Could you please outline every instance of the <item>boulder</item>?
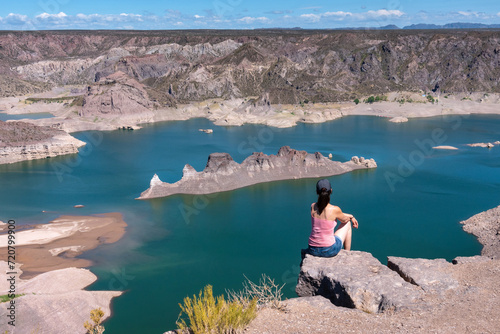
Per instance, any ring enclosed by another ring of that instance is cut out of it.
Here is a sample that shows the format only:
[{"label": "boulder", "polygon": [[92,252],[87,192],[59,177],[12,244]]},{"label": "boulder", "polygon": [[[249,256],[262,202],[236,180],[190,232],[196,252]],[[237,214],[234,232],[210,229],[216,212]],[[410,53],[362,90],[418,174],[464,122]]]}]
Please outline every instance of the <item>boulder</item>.
[{"label": "boulder", "polygon": [[443,259],[437,259],[433,260],[425,259],[415,259],[396,257],[388,257],[388,267],[396,272],[404,279],[408,282],[420,287],[426,292],[432,292],[443,293],[450,289],[456,289],[459,285],[458,281],[451,275],[452,264]]},{"label": "boulder", "polygon": [[422,295],[422,290],[402,279],[398,274],[382,264],[369,253],[358,251],[346,251],[342,250],[338,255],[332,258],[315,257],[307,254],[303,260],[296,290],[297,294],[301,297],[320,295],[329,299],[335,305],[358,309],[371,313],[377,313],[389,310],[397,310],[414,307],[418,298]]},{"label": "boulder", "polygon": [[360,157],[354,156],[351,158],[351,162],[355,163],[354,164],[363,166],[367,168],[376,168],[377,166],[377,165],[374,159],[365,159],[364,157]]}]

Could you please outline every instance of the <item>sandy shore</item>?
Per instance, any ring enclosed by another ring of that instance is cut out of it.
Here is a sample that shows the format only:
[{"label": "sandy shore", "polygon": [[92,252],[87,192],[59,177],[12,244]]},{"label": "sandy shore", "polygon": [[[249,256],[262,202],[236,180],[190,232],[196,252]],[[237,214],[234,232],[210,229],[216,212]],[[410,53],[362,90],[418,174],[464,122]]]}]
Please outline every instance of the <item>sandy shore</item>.
[{"label": "sandy shore", "polygon": [[[16,236],[16,262],[22,263],[23,279],[31,278],[41,273],[58,269],[73,267],[81,268],[90,266],[92,263],[88,260],[76,258],[85,251],[93,249],[102,244],[116,243],[124,234],[126,225],[120,213],[108,213],[94,216],[62,216],[47,224],[37,225],[31,229],[17,231]],[[7,245],[7,237],[4,233],[0,238],[0,260],[7,260],[7,253],[4,249]]]}]

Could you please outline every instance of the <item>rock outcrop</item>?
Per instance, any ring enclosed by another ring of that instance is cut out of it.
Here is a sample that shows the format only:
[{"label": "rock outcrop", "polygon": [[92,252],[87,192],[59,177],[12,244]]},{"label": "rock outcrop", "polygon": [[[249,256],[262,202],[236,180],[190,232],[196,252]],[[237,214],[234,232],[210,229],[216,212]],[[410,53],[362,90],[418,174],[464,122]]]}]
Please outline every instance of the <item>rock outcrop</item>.
[{"label": "rock outcrop", "polygon": [[[86,269],[67,268],[67,269],[56,270],[41,274],[29,280],[17,280],[16,293],[23,295],[14,299],[16,309],[15,326],[9,326],[9,333],[82,333],[86,333],[83,324],[90,319],[90,311],[100,307],[104,312],[103,320],[111,315],[110,303],[113,298],[122,295],[121,291],[88,291],[82,290],[98,279],[93,273]],[[0,267],[2,268],[0,290],[1,295],[8,293],[9,288],[5,273],[9,271],[6,262],[0,261]],[[0,307],[0,315],[3,324],[9,319],[7,307]]]},{"label": "rock outcrop", "polygon": [[474,235],[478,238],[478,241],[484,246],[480,254],[484,256],[495,259],[500,259],[500,206],[480,213],[464,221],[460,222],[462,224],[465,231]]},{"label": "rock outcrop", "polygon": [[458,289],[458,282],[450,273],[454,264],[452,264],[443,259],[436,259],[432,260],[426,259],[413,259],[389,256],[388,259],[388,267],[396,272],[404,279],[408,282],[420,287],[426,292],[437,292],[443,294],[450,289]]},{"label": "rock outcrop", "polygon": [[6,122],[0,121],[0,164],[14,163],[21,161],[47,158],[62,155],[78,153],[78,149],[86,144],[63,131],[48,127],[44,127],[22,122]]},{"label": "rock outcrop", "polygon": [[498,142],[492,143],[477,143],[467,144],[467,146],[472,147],[492,148],[496,145],[500,144],[500,142],[496,141]]},{"label": "rock outcrop", "polygon": [[356,251],[341,251],[338,255],[332,258],[315,257],[307,254],[303,260],[296,289],[297,294],[301,297],[320,295],[329,299],[335,305],[358,309],[371,313],[378,313],[383,311],[414,307],[422,291],[415,286],[405,281],[398,274],[382,264],[369,253]]},{"label": "rock outcrop", "polygon": [[341,251],[337,256],[330,258],[316,257],[306,254],[302,262],[296,290],[299,297],[320,296],[327,298],[335,305],[358,309],[366,312],[375,313],[391,310],[410,309],[421,310],[434,305],[425,305],[424,298],[445,298],[451,294],[461,294],[464,290],[468,292],[475,290],[469,286],[461,286],[457,278],[462,267],[470,265],[490,267],[495,265],[493,261],[500,259],[500,206],[476,215],[462,222],[464,230],[477,236],[483,247],[482,256],[466,257],[457,257],[450,263],[443,259],[413,259],[389,256],[388,265],[384,266],[369,253],[356,251]]},{"label": "rock outcrop", "polygon": [[156,174],[151,181],[150,188],[142,193],[139,199],[145,199],[169,196],[175,194],[206,194],[232,190],[259,183],[290,179],[323,177],[345,173],[358,169],[373,168],[377,166],[374,160],[354,157],[351,161],[342,163],[328,159],[318,152],[313,154],[292,149],[288,145],[280,148],[278,155],[267,155],[263,153],[254,153],[248,157],[240,164],[236,163],[228,153],[211,153],[204,171],[198,172],[190,165],[185,165],[182,179],[174,184],[162,182]]},{"label": "rock outcrop", "polygon": [[94,85],[88,87],[88,91],[83,100],[83,105],[79,115],[82,116],[94,116],[118,115],[136,113],[144,113],[150,111],[153,105],[143,85],[128,76],[122,72],[117,72],[102,79]]}]

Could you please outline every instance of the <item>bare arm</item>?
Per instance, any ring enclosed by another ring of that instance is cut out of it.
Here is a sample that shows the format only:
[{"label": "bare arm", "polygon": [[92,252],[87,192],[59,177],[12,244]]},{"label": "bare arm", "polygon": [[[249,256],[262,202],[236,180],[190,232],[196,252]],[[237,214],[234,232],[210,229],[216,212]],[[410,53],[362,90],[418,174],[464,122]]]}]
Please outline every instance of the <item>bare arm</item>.
[{"label": "bare arm", "polygon": [[337,220],[338,220],[342,223],[347,223],[350,221],[352,222],[352,226],[357,229],[359,225],[357,220],[356,219],[352,214],[344,213],[342,211],[339,207],[335,206],[334,207],[334,215],[335,215]]}]

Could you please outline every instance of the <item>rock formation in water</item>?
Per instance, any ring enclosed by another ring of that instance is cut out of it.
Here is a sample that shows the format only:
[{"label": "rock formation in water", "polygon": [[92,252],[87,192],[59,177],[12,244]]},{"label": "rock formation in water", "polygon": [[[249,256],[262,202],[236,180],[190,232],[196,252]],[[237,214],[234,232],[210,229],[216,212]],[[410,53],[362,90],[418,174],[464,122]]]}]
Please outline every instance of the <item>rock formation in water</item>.
[{"label": "rock formation in water", "polygon": [[477,143],[467,144],[467,146],[472,147],[492,148],[496,145],[499,145],[500,143],[500,142],[496,141],[498,142],[490,143]]},{"label": "rock formation in water", "polygon": [[83,147],[86,143],[73,137],[66,132],[48,127],[37,126],[29,123],[21,122],[6,122],[0,121],[0,164],[14,163],[21,161],[39,159],[62,155],[78,153],[78,148]]},{"label": "rock formation in water", "polygon": [[231,190],[259,183],[281,180],[304,178],[323,177],[345,173],[358,169],[375,168],[377,166],[374,160],[355,157],[350,161],[342,163],[328,159],[318,152],[313,154],[292,149],[286,145],[279,150],[277,155],[267,155],[263,153],[254,153],[248,157],[240,164],[236,163],[228,153],[211,153],[204,171],[198,172],[191,166],[187,164],[183,170],[183,176],[181,180],[173,184],[162,182],[156,173],[150,183],[150,188],[142,193],[139,199],[145,199],[169,196],[175,194],[207,194]]}]

